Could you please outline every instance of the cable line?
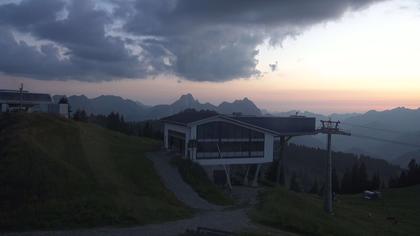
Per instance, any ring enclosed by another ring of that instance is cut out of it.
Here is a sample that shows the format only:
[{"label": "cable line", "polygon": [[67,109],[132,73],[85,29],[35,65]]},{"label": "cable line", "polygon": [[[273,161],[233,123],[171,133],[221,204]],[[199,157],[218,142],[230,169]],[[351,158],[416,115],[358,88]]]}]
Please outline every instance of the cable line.
[{"label": "cable line", "polygon": [[378,128],[371,127],[363,125],[359,125],[346,122],[340,122],[344,125],[348,125],[352,126],[357,127],[368,129],[380,131],[392,133],[404,134],[408,133],[406,132],[400,131],[388,129]]},{"label": "cable line", "polygon": [[358,134],[351,133],[353,137],[362,138],[378,141],[383,142],[391,143],[399,145],[408,146],[416,148],[420,148],[420,144],[416,144],[403,142],[399,141],[386,139],[370,136]]}]

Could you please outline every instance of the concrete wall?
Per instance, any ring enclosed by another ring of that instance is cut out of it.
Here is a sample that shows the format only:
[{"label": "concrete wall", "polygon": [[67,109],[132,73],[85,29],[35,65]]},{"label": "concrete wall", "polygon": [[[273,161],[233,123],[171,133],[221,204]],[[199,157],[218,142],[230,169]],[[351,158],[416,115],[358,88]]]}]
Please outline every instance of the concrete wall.
[{"label": "concrete wall", "polygon": [[164,125],[164,147],[167,149],[169,149],[169,142],[168,131],[171,130],[183,133],[185,134],[185,149],[184,158],[187,158],[188,148],[188,143],[190,139],[191,131],[190,133],[190,128],[183,126],[166,123]]},{"label": "concrete wall", "polygon": [[7,112],[8,108],[8,104],[1,104],[1,112]]},{"label": "concrete wall", "polygon": [[69,118],[69,105],[67,104],[58,104],[59,106],[59,113],[62,117]]}]

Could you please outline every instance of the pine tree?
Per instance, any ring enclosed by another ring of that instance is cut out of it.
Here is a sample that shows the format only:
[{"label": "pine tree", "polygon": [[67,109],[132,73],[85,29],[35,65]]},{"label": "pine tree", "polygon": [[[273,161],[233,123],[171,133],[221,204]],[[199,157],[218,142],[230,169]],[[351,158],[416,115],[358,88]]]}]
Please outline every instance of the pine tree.
[{"label": "pine tree", "polygon": [[319,190],[318,196],[319,195],[320,196],[324,196],[325,192],[325,183],[324,182]]},{"label": "pine tree", "polygon": [[311,188],[309,192],[309,193],[313,194],[317,194],[319,193],[319,189],[318,182],[319,181],[315,180],[312,187]]},{"label": "pine tree", "polygon": [[359,184],[359,176],[358,169],[359,171],[359,166],[358,162],[355,162],[352,168],[351,174],[350,189],[349,193],[357,193],[359,190],[358,186]]},{"label": "pine tree", "polygon": [[419,167],[416,162],[415,159],[413,159],[409,162],[408,166],[407,181],[407,185],[409,186],[414,185],[418,183],[419,183],[418,176],[418,171]]},{"label": "pine tree", "polygon": [[281,186],[285,186],[285,173],[284,166],[282,163],[280,166],[280,172],[279,185]]},{"label": "pine tree", "polygon": [[85,110],[79,110],[81,109],[77,110],[73,116],[73,119],[77,121],[83,122],[87,122],[88,120],[87,114],[86,114]]},{"label": "pine tree", "polygon": [[290,190],[297,192],[301,192],[301,188],[298,182],[297,177],[295,173],[293,173],[291,178],[290,185]]},{"label": "pine tree", "polygon": [[386,188],[387,187],[385,183],[384,179],[381,179],[380,189],[379,187],[380,191],[381,190]]},{"label": "pine tree", "polygon": [[395,188],[398,187],[399,183],[399,179],[394,177],[392,178],[390,178],[388,182],[388,186],[391,188]]},{"label": "pine tree", "polygon": [[370,190],[376,190],[380,189],[380,186],[381,182],[380,177],[378,173],[375,173],[373,176],[371,181],[370,182]]},{"label": "pine tree", "polygon": [[389,183],[389,187],[404,187],[413,185],[418,184],[420,184],[420,166],[418,165],[417,164],[415,160],[413,158],[408,165],[408,170],[404,171],[402,171],[399,178],[395,179],[391,179]]},{"label": "pine tree", "polygon": [[402,171],[397,185],[399,187],[403,187],[408,186],[407,181],[408,183],[407,179],[407,175],[405,171]]},{"label": "pine tree", "polygon": [[266,174],[266,177],[269,181],[274,182],[276,181],[276,173],[278,166],[278,160],[276,160],[272,162],[269,168],[269,169]]},{"label": "pine tree", "polygon": [[349,170],[350,169],[346,169],[346,171],[345,171],[341,181],[341,189],[340,193],[347,194],[352,193],[352,176]]},{"label": "pine tree", "polygon": [[362,192],[368,188],[369,188],[368,177],[366,167],[364,163],[365,162],[361,162],[361,163],[358,170],[358,185],[357,187],[358,191],[356,192]]}]

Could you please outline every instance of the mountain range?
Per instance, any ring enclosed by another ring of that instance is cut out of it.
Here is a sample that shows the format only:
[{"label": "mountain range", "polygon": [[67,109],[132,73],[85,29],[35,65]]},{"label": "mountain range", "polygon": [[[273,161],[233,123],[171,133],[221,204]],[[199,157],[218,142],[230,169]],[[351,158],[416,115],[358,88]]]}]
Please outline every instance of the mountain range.
[{"label": "mountain range", "polygon": [[240,113],[246,115],[262,115],[261,111],[252,101],[247,98],[240,100],[236,100],[232,102],[223,102],[217,106],[209,103],[202,103],[196,99],[190,94],[186,94],[181,96],[178,100],[170,104],[164,104],[152,106],[147,106],[138,101],[134,101],[111,95],[104,95],[94,98],[89,98],[83,95],[79,96],[72,96],[68,97],[69,103],[73,111],[79,110],[84,110],[89,114],[101,114],[106,115],[112,112],[117,112],[123,115],[127,121],[140,121],[154,119],[159,119],[163,117],[178,113],[186,109],[207,110],[212,110],[222,114]]},{"label": "mountain range", "polygon": [[[140,102],[122,98],[117,96],[105,95],[94,98],[88,98],[84,95],[78,96],[70,96],[68,99],[73,111],[80,109],[87,111],[87,113],[107,115],[112,112],[118,112],[123,115],[127,121],[141,121],[153,119],[157,119],[180,112],[186,109],[207,110],[212,110],[224,114],[241,113],[245,115],[288,116],[297,114],[316,118],[319,125],[321,120],[340,120],[341,124],[341,128],[350,131],[353,136],[339,136],[337,135],[333,137],[333,149],[337,151],[350,152],[358,154],[365,154],[373,157],[380,158],[399,164],[405,167],[410,158],[416,157],[420,156],[420,109],[410,109],[402,107],[383,111],[378,111],[372,110],[365,113],[360,113],[332,114],[328,116],[307,111],[303,112],[294,111],[280,112],[271,112],[258,108],[250,99],[245,98],[231,102],[223,102],[217,106],[210,103],[202,103],[190,94],[185,94],[171,104],[164,104],[152,106],[147,106]],[[291,142],[311,147],[325,148],[326,144],[326,139],[324,134],[319,135],[298,137],[292,138]]]},{"label": "mountain range", "polygon": [[[315,117],[319,120],[331,119],[340,121],[340,127],[344,130],[350,132],[352,136],[343,136],[337,135],[333,137],[333,149],[337,151],[349,152],[359,154],[363,154],[378,158],[381,158],[405,167],[412,157],[420,161],[420,109],[410,109],[402,107],[392,109],[381,111],[376,111],[372,110],[362,114],[353,113],[351,114],[333,114],[329,116],[306,112],[303,115]],[[293,138],[293,142],[307,146],[325,148],[326,144],[326,137],[322,134],[312,136],[308,136]]]}]

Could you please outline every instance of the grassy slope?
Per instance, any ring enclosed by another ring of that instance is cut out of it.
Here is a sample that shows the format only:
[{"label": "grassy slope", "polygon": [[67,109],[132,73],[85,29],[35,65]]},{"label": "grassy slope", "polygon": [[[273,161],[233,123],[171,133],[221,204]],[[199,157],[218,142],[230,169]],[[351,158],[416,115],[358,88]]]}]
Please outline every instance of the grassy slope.
[{"label": "grassy slope", "polygon": [[[335,216],[330,216],[323,213],[322,204],[322,200],[317,196],[306,194],[299,194],[287,191],[283,189],[276,189],[269,192],[262,196],[262,204],[250,214],[253,219],[263,224],[311,235],[417,235],[420,231],[420,185],[407,188],[385,190],[383,193],[383,199],[376,201],[369,201],[362,199],[360,194],[358,195],[339,196],[339,199],[335,206]],[[390,216],[397,218],[398,222],[394,224],[386,218]]]},{"label": "grassy slope", "polygon": [[233,199],[226,195],[222,190],[209,180],[207,175],[200,165],[192,162],[193,161],[177,158],[172,160],[172,164],[176,165],[184,181],[190,185],[198,194],[200,196],[208,201],[208,202],[219,205],[233,205],[234,203]]},{"label": "grassy slope", "polygon": [[86,227],[104,225],[141,224],[170,220],[188,216],[192,214],[173,195],[165,189],[154,170],[151,162],[144,157],[144,153],[157,147],[158,143],[153,140],[127,136],[88,124],[74,122],[45,115],[11,114],[0,116],[0,229],[6,230],[17,229]]}]

